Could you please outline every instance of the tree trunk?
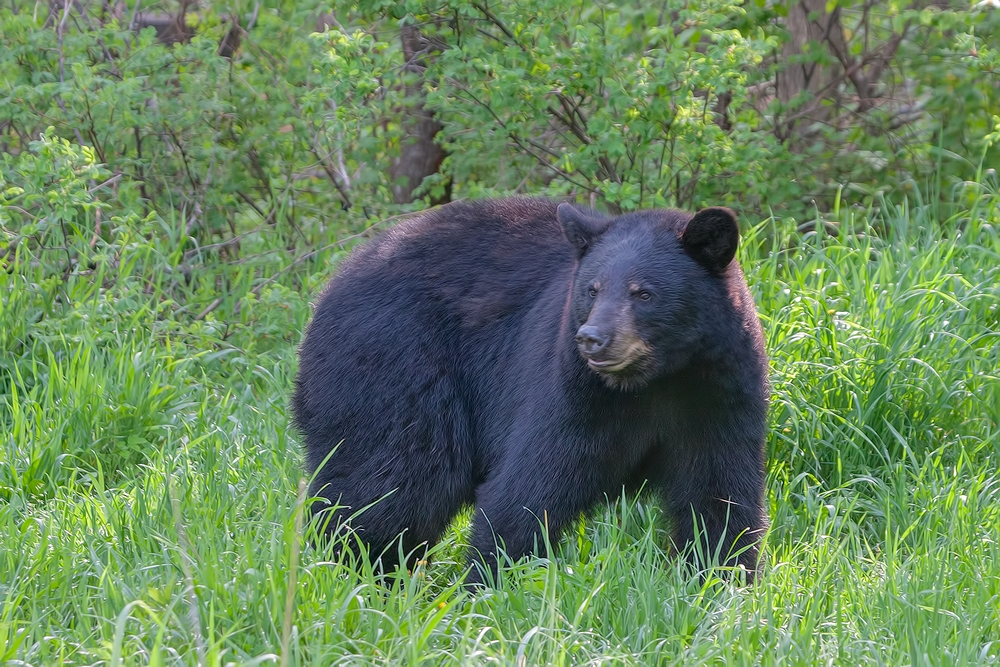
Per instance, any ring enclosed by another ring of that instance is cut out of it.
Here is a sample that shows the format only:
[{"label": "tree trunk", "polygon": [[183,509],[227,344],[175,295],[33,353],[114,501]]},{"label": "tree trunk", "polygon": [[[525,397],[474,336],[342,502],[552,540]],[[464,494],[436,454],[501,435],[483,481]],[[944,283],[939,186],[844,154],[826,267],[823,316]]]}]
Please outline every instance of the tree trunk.
[{"label": "tree trunk", "polygon": [[[426,68],[423,58],[430,50],[430,43],[416,26],[404,26],[401,30],[401,43],[405,60],[404,71],[416,75],[416,81],[406,84],[406,93],[411,105],[407,110],[400,155],[390,170],[394,198],[397,203],[408,203],[413,201],[415,191],[422,183],[425,178],[438,172],[446,153],[434,140],[443,127],[424,106],[423,75]],[[434,204],[450,202],[450,181],[442,197],[435,199]]]},{"label": "tree trunk", "polygon": [[778,74],[776,80],[776,93],[779,101],[787,105],[803,93],[808,93],[805,100],[787,108],[783,130],[789,134],[800,121],[813,122],[826,122],[831,116],[831,106],[823,104],[823,100],[836,99],[838,94],[837,83],[841,76],[841,67],[837,64],[826,64],[811,58],[804,62],[788,62],[792,60],[800,60],[810,42],[819,47],[819,51],[835,50],[837,45],[843,45],[844,39],[838,8],[827,14],[825,0],[790,0],[785,26],[791,35],[782,48],[781,59],[786,65]]}]

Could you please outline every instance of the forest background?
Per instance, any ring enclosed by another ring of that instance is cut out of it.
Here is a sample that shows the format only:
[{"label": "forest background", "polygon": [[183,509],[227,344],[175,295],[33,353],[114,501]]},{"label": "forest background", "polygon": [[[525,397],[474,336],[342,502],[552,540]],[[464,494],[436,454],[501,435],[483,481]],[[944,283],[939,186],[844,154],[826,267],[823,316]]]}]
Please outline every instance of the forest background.
[{"label": "forest background", "polygon": [[[1000,346],[1000,13],[997,1],[775,0],[609,3],[551,0],[504,2],[142,2],[9,0],[0,4],[0,662],[43,664],[597,663],[996,664],[1000,659],[1000,495],[997,480]],[[383,585],[366,563],[351,563],[311,545],[300,491],[301,457],[286,414],[297,345],[319,290],[352,247],[407,215],[451,200],[515,194],[568,199],[613,212],[655,207],[730,206],[739,213],[744,234],[740,255],[766,330],[774,390],[768,451],[768,574],[751,589],[693,576],[677,564],[652,502],[618,497],[537,559],[511,565],[499,590],[470,595],[459,588],[468,515],[457,521],[431,565]]]}]

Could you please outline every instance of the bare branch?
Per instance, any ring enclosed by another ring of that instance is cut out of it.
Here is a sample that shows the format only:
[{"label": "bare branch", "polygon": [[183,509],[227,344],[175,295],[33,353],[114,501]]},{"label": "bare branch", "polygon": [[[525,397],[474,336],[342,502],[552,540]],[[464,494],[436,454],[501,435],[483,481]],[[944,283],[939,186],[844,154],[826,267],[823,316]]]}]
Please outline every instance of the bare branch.
[{"label": "bare branch", "polygon": [[496,15],[492,13],[486,5],[473,1],[472,5],[482,13],[492,23],[498,28],[516,45],[523,51],[527,52],[528,50]]},{"label": "bare branch", "polygon": [[[249,291],[253,294],[259,295],[263,288],[272,283],[284,274],[296,266],[327,250],[338,246],[342,247],[349,242],[365,236],[375,228],[393,220],[402,220],[421,215],[434,208],[423,211],[394,216],[380,220],[370,225],[360,232],[337,240],[322,247],[303,254],[262,282]],[[219,306],[214,301],[207,310],[206,315]],[[241,304],[237,303],[233,313],[239,313]]]}]

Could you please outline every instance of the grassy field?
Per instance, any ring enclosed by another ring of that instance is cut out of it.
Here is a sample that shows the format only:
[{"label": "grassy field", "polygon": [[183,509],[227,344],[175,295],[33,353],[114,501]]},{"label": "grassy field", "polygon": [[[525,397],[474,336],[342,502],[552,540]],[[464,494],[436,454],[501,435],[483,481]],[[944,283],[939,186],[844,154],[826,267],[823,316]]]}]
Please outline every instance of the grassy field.
[{"label": "grassy field", "polygon": [[[218,309],[178,305],[176,277],[162,269],[173,255],[168,234],[162,246],[122,243],[113,260],[55,278],[25,254],[0,273],[0,664],[418,664],[835,664],[944,665],[1000,663],[1000,203],[994,179],[957,193],[952,208],[886,202],[876,211],[841,210],[819,233],[798,234],[790,224],[770,219],[745,230],[740,256],[765,325],[774,393],[769,444],[767,574],[750,589],[691,576],[676,564],[654,505],[619,498],[576,527],[550,554],[506,569],[502,588],[473,595],[459,589],[467,518],[458,521],[428,567],[383,585],[364,564],[356,567],[308,546],[308,527],[297,523],[301,455],[287,408],[298,340],[309,317],[309,304],[343,252],[328,250],[252,294],[253,272],[219,264],[229,292]],[[250,233],[243,248],[266,250],[268,239]]]}]

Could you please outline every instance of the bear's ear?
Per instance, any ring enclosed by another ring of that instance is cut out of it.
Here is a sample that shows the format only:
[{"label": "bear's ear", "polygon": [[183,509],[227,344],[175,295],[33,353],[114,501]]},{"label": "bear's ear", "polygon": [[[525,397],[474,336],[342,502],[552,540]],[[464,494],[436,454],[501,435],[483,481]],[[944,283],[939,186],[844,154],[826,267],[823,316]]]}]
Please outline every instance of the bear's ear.
[{"label": "bear's ear", "polygon": [[730,209],[722,207],[711,207],[699,211],[688,223],[682,235],[682,243],[687,253],[704,266],[714,272],[720,272],[726,268],[734,258],[739,240],[739,229],[735,214]]},{"label": "bear's ear", "polygon": [[558,221],[561,225],[566,237],[577,250],[578,257],[582,257],[595,242],[610,226],[610,219],[604,218],[592,213],[584,213],[568,203],[562,203],[557,207],[556,216]]}]

